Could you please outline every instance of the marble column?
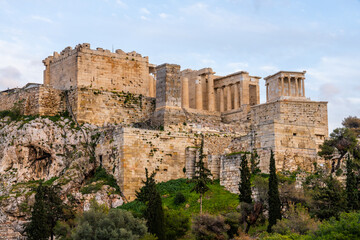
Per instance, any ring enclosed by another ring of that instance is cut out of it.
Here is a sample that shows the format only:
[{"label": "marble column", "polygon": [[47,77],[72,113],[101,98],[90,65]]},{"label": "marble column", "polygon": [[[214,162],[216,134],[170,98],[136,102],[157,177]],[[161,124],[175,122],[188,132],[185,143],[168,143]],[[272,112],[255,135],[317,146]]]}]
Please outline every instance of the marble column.
[{"label": "marble column", "polygon": [[266,84],[266,100],[268,103],[269,99],[269,86],[268,88],[269,84],[267,82]]},{"label": "marble column", "polygon": [[154,90],[154,81],[153,76],[149,75],[149,96],[151,97],[155,97],[153,96]]},{"label": "marble column", "polygon": [[296,97],[299,96],[299,91],[298,82],[298,78],[295,77],[294,79],[295,81],[295,95]]},{"label": "marble column", "polygon": [[288,96],[291,96],[291,77],[288,77]]},{"label": "marble column", "polygon": [[208,75],[208,110],[211,111],[215,111],[215,99],[214,86],[214,82],[213,75]]},{"label": "marble column", "polygon": [[232,108],[231,89],[231,85],[227,85],[229,86],[226,86],[227,92],[227,104],[226,108],[227,106],[227,111],[231,110]]},{"label": "marble column", "polygon": [[239,107],[239,90],[238,85],[236,82],[233,86],[235,87],[233,87],[234,93],[234,109],[238,109]]},{"label": "marble column", "polygon": [[304,82],[304,78],[301,79],[302,83],[302,96],[305,97],[305,91]]},{"label": "marble column", "polygon": [[188,78],[184,77],[182,80],[182,107],[185,108],[189,108],[189,93],[188,80],[189,82]]},{"label": "marble column", "polygon": [[220,112],[224,112],[224,89],[222,86],[220,89],[220,98],[219,96],[220,100]]},{"label": "marble column", "polygon": [[281,96],[285,95],[284,94],[284,77],[280,77],[281,81]]},{"label": "marble column", "polygon": [[202,92],[201,77],[197,76],[199,77],[196,77],[195,87],[195,91],[196,109],[201,110],[203,109],[203,103]]}]

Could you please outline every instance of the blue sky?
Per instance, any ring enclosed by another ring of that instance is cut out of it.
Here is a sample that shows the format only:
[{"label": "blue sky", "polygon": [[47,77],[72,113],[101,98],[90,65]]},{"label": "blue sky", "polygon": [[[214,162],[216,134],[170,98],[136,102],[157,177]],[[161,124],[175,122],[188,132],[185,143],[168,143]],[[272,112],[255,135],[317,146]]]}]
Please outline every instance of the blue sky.
[{"label": "blue sky", "polygon": [[[360,116],[360,0],[301,0],[209,0],[203,1],[177,0],[162,1],[91,0],[0,0],[0,90],[24,85],[28,82],[42,82],[43,66],[41,61],[54,51],[60,51],[69,45],[73,47],[79,43],[89,42],[92,48],[119,49],[129,52],[134,50],[149,58],[151,63],[160,64],[165,62],[180,64],[183,69],[188,68],[197,69],[211,66],[217,74],[223,75],[240,70],[246,70],[252,75],[265,77],[280,70],[306,70],[306,95],[312,99],[329,101],[328,105],[330,130],[340,126],[343,118],[350,115]],[[261,102],[265,101],[265,82],[261,79]]]}]

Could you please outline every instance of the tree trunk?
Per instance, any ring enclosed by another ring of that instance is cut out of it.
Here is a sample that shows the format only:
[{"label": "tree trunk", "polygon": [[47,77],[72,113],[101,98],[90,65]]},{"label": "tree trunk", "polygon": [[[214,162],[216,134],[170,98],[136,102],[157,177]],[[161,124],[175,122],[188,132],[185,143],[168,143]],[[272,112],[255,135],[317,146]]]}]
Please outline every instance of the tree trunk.
[{"label": "tree trunk", "polygon": [[251,225],[248,221],[247,224],[245,232],[247,234],[249,232]]},{"label": "tree trunk", "polygon": [[200,214],[202,214],[202,194],[200,194]]},{"label": "tree trunk", "polygon": [[336,166],[336,170],[340,168],[341,159],[345,156],[346,153],[345,153],[341,155],[338,159],[337,165]]},{"label": "tree trunk", "polygon": [[335,160],[332,160],[331,169],[331,173],[334,173],[335,169]]}]

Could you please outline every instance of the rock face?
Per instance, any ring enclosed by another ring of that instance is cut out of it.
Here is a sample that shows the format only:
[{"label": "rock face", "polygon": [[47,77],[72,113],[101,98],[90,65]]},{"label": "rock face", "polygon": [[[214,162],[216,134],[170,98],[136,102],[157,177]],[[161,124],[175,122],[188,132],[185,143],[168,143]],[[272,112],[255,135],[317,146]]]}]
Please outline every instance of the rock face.
[{"label": "rock face", "polygon": [[69,201],[70,196],[78,205],[80,209],[88,209],[90,200],[94,198],[98,202],[111,207],[116,207],[122,204],[123,200],[113,187],[104,185],[97,191],[84,192],[79,190],[86,184],[86,180],[91,177],[100,162],[95,156],[95,152],[105,152],[111,150],[116,159],[117,152],[113,146],[117,144],[116,139],[109,144],[108,138],[114,130],[110,128],[104,130],[92,125],[86,124],[79,128],[71,119],[55,117],[30,119],[30,117],[20,121],[12,121],[8,118],[0,119],[0,231],[1,239],[8,239],[20,237],[25,223],[29,217],[30,207],[34,202],[34,189],[38,184],[38,180],[43,180],[47,184],[55,184],[61,186],[61,195],[65,203]]}]

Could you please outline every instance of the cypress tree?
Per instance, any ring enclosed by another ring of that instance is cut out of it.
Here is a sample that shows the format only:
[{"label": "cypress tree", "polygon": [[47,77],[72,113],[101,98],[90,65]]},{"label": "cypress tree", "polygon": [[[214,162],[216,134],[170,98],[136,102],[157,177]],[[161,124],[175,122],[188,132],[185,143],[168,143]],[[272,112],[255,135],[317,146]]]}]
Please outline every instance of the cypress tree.
[{"label": "cypress tree", "polygon": [[241,156],[240,172],[240,176],[241,180],[239,183],[239,193],[240,191],[239,198],[240,202],[252,203],[252,193],[250,179],[251,176],[248,164],[248,162],[246,154],[243,154],[242,158]]},{"label": "cypress tree", "polygon": [[156,235],[159,240],[165,240],[164,221],[164,212],[163,212],[161,196],[156,188],[155,177],[156,173],[154,171],[149,177],[147,168],[145,169],[146,175],[146,181],[141,181],[145,184],[140,190],[140,192],[136,191],[136,196],[138,200],[142,202],[146,205],[146,209],[144,215],[144,216],[147,221],[148,231],[151,233]]},{"label": "cypress tree", "polygon": [[349,211],[353,210],[357,210],[359,206],[357,205],[359,204],[358,199],[358,194],[356,178],[355,174],[353,170],[354,166],[353,162],[350,157],[350,154],[349,154],[347,159],[346,166],[347,170],[346,185],[346,192],[347,206]]},{"label": "cypress tree", "polygon": [[270,167],[269,186],[269,190],[268,194],[269,198],[269,224],[267,230],[268,232],[272,232],[271,231],[272,226],[276,224],[276,221],[281,219],[281,204],[279,196],[278,186],[278,182],[276,173],[276,169],[274,155],[272,150],[271,149],[270,163]]},{"label": "cypress tree", "polygon": [[28,224],[25,229],[26,234],[30,240],[35,239],[39,240],[51,238],[52,240],[54,237],[54,229],[56,222],[64,217],[63,210],[64,206],[58,194],[58,189],[55,187],[42,185],[42,181],[36,190],[35,201],[31,214],[30,222]]},{"label": "cypress tree", "polygon": [[200,144],[199,155],[199,161],[195,163],[195,174],[191,182],[195,182],[195,185],[191,191],[195,191],[196,193],[200,194],[200,213],[202,213],[202,203],[203,195],[210,189],[207,185],[208,183],[212,183],[210,176],[212,176],[210,170],[206,168],[203,160],[204,160],[205,156],[203,153],[203,148],[204,142],[203,137],[202,135],[201,146]]}]

